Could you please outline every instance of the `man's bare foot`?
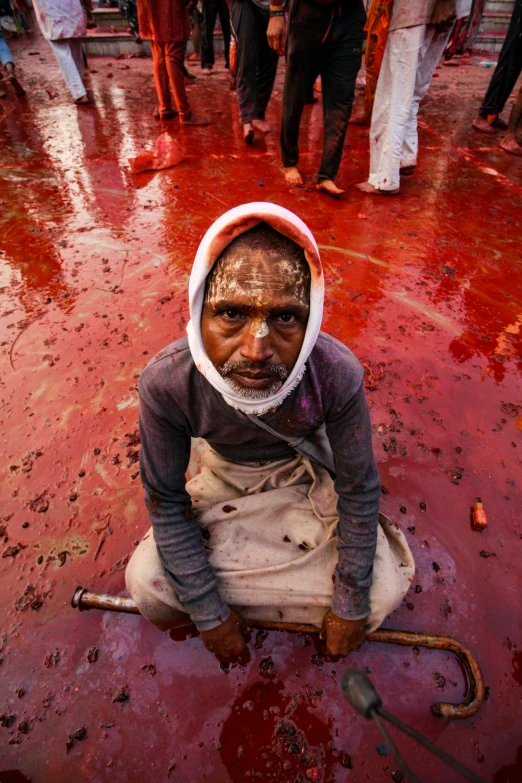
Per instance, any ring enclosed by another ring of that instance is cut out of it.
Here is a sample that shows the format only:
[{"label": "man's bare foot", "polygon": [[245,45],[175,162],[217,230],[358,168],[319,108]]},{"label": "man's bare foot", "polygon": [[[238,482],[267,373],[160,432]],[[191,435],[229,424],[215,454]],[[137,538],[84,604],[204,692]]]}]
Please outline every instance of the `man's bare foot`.
[{"label": "man's bare foot", "polygon": [[258,119],[254,119],[251,124],[256,129],[265,134],[270,133],[272,129],[269,123],[264,120]]},{"label": "man's bare foot", "polygon": [[364,182],[354,186],[360,191],[367,194],[378,195],[394,195],[399,193],[399,188],[392,190],[382,190],[376,188],[368,182]]},{"label": "man's bare foot", "polygon": [[200,59],[200,54],[196,52],[193,52],[189,55],[188,55],[186,59],[189,61],[199,61]]},{"label": "man's bare foot", "polygon": [[400,168],[400,175],[403,176],[411,176],[414,174],[416,166],[414,165],[408,165],[410,166],[405,166]]},{"label": "man's bare foot", "polygon": [[212,75],[212,68],[210,67],[203,67],[201,68],[202,74],[209,76]]},{"label": "man's bare foot", "polygon": [[180,121],[181,125],[186,126],[205,126],[211,124],[211,119],[205,116],[199,115],[192,112],[189,116],[182,117]]},{"label": "man's bare foot", "polygon": [[90,104],[91,102],[88,96],[86,95],[85,95],[75,100],[76,105],[77,104],[82,105]]},{"label": "man's bare foot", "polygon": [[518,156],[522,156],[522,146],[519,145],[516,140],[514,136],[506,136],[500,143],[500,148],[507,152]]},{"label": "man's bare foot", "polygon": [[285,180],[289,185],[296,186],[303,184],[303,179],[297,167],[285,167],[284,170],[284,176]]},{"label": "man's bare foot", "polygon": [[254,128],[252,122],[248,122],[243,124],[243,130],[244,140],[246,144],[251,145],[254,139]]},{"label": "man's bare foot", "polygon": [[350,119],[350,124],[368,126],[371,124],[371,114],[368,114],[365,110],[361,110],[354,114]]},{"label": "man's bare foot", "polygon": [[337,187],[332,180],[322,180],[315,185],[316,189],[327,193],[333,196],[338,196],[342,195],[345,191]]},{"label": "man's bare foot", "polygon": [[473,123],[473,128],[479,131],[493,136],[496,132],[494,128],[490,125],[486,118],[480,116],[475,119]]}]

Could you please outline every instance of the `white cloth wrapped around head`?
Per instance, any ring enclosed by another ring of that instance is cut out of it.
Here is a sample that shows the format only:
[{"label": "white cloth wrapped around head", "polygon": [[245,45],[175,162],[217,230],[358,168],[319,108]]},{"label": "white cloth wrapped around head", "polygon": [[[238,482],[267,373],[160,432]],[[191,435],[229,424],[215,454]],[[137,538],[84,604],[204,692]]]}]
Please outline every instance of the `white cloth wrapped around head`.
[{"label": "white cloth wrapped around head", "polygon": [[[299,382],[305,369],[306,362],[315,344],[321,327],[324,296],[324,277],[318,248],[312,233],[302,220],[286,208],[267,202],[254,202],[231,209],[214,222],[203,237],[195,257],[189,284],[190,321],[187,327],[188,340],[192,356],[197,367],[207,380],[223,397],[229,405],[246,413],[261,414],[281,404]],[[249,400],[235,391],[212,364],[205,350],[201,330],[201,319],[205,294],[206,280],[222,251],[236,238],[261,223],[265,223],[303,248],[311,274],[309,309],[309,315],[304,339],[298,358],[282,386],[275,392],[262,400]]]}]

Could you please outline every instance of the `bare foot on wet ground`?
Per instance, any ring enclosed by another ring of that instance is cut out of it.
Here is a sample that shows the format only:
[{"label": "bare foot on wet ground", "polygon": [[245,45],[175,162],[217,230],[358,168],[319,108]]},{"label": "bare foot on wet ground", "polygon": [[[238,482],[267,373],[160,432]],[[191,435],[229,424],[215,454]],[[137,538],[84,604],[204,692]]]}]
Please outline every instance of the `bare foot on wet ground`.
[{"label": "bare foot on wet ground", "polygon": [[500,148],[507,152],[518,156],[522,156],[522,147],[516,140],[514,136],[506,136],[500,143]]},{"label": "bare foot on wet ground", "polygon": [[284,170],[284,176],[285,180],[289,185],[296,186],[303,184],[303,179],[297,167],[285,167]]},{"label": "bare foot on wet ground", "polygon": [[382,190],[376,188],[368,182],[364,182],[356,185],[355,186],[358,190],[366,194],[377,195],[383,195],[387,196],[399,194],[399,188],[392,190]]},{"label": "bare foot on wet ground", "polygon": [[341,189],[331,180],[322,180],[315,185],[316,189],[323,192],[333,196],[338,196],[342,195],[345,191]]}]

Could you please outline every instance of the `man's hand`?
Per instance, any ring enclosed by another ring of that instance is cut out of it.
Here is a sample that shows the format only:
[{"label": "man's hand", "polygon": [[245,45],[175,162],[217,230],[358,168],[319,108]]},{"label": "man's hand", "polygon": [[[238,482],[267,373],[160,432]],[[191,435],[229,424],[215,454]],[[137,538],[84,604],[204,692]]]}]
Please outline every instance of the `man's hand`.
[{"label": "man's hand", "polygon": [[230,616],[216,628],[209,631],[202,631],[201,636],[206,649],[215,655],[219,660],[225,661],[242,657],[248,655],[248,649],[241,631],[246,630],[246,624],[239,614],[232,609]]},{"label": "man's hand", "polygon": [[284,16],[277,16],[270,18],[267,30],[267,36],[268,42],[271,48],[274,49],[279,56],[283,56],[285,49],[286,28]]},{"label": "man's hand", "polygon": [[326,615],[323,622],[320,634],[320,639],[326,639],[327,654],[331,655],[344,657],[350,652],[359,649],[365,640],[366,618],[358,620],[346,620],[339,617],[330,610]]}]

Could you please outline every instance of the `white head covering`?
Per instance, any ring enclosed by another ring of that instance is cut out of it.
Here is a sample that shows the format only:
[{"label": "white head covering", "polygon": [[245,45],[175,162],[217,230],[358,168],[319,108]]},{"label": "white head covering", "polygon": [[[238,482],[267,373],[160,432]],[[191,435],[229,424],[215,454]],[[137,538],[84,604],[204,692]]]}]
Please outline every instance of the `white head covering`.
[{"label": "white head covering", "polygon": [[[324,279],[318,248],[312,233],[302,220],[286,208],[267,202],[254,202],[231,209],[214,222],[203,237],[196,254],[189,282],[189,303],[191,319],[187,326],[188,341],[192,356],[197,367],[207,380],[223,397],[229,405],[246,413],[259,415],[281,404],[299,382],[304,372],[306,362],[315,344],[321,327],[324,295]],[[311,273],[310,308],[306,331],[300,353],[292,370],[280,389],[268,397],[260,399],[248,399],[235,392],[214,366],[207,355],[203,343],[201,331],[201,318],[204,301],[206,279],[221,252],[238,236],[260,223],[265,222],[303,248]]]}]

